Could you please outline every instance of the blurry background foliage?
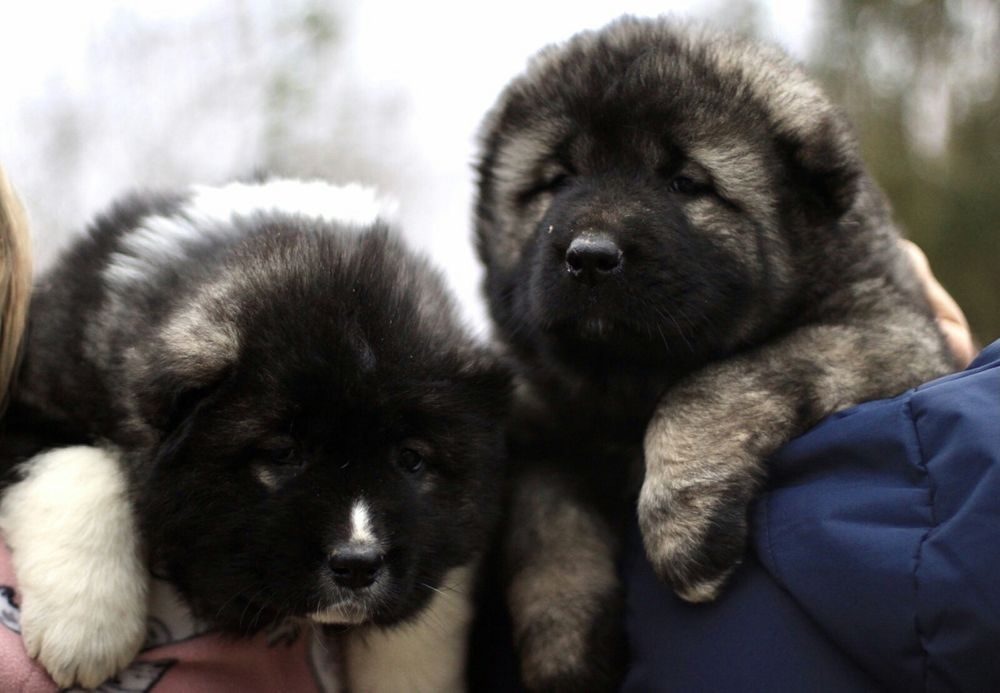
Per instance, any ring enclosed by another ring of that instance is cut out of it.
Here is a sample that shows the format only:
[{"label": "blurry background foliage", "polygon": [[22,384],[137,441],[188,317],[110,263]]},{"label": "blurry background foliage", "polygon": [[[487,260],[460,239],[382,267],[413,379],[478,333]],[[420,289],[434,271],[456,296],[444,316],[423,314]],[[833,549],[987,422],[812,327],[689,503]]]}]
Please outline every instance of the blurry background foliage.
[{"label": "blurry background foliage", "polygon": [[898,221],[930,257],[934,271],[964,309],[979,341],[986,343],[1000,337],[1000,8],[994,0],[952,0],[940,2],[844,0],[833,8],[812,52],[811,65],[835,100],[845,107],[857,126],[866,160],[892,201]]},{"label": "blurry background foliage", "polygon": [[[598,26],[623,10],[617,1],[595,9],[530,3],[533,22],[513,31],[492,26],[526,9],[482,6],[411,10],[393,3],[249,0],[201,3],[180,21],[143,14],[123,0],[102,0],[114,8],[91,38],[81,65],[62,65],[42,82],[21,85],[27,97],[8,85],[0,103],[0,155],[23,191],[36,224],[38,256],[43,266],[77,225],[125,187],[185,185],[193,181],[218,181],[259,171],[374,183],[400,198],[403,229],[444,268],[466,309],[485,323],[477,292],[478,272],[470,244],[473,140],[478,121],[499,89],[534,50],[586,26]],[[798,6],[781,30],[774,30],[774,17],[791,6],[772,0],[676,1],[667,9],[788,44],[797,32],[806,36],[794,50],[855,122],[868,164],[892,201],[898,219],[929,256],[935,272],[965,310],[980,343],[1000,338],[1000,9],[996,0],[814,0]],[[809,6],[808,29],[794,12]],[[383,63],[382,72],[365,71],[373,63]],[[408,86],[424,84],[420,97]],[[446,28],[434,13],[450,17]]]},{"label": "blurry background foliage", "polygon": [[[832,100],[844,108],[856,126],[866,162],[892,202],[896,218],[910,237],[929,255],[934,272],[964,309],[979,343],[985,344],[1000,337],[1000,8],[995,0],[950,0],[946,2],[911,0],[840,0],[824,4],[822,15],[805,56],[806,68],[821,81]],[[760,5],[730,1],[729,26],[753,34],[760,34]]]}]

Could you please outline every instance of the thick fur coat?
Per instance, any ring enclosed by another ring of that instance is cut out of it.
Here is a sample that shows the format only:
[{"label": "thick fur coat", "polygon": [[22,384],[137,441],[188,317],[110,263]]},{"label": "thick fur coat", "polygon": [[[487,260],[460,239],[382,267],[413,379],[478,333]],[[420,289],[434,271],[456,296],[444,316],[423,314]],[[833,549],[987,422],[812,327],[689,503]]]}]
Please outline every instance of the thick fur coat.
[{"label": "thick fur coat", "polygon": [[623,19],[542,51],[504,91],[483,124],[476,219],[479,254],[486,267],[485,289],[497,334],[518,362],[521,380],[511,440],[516,477],[504,549],[506,589],[525,681],[534,690],[593,690],[613,687],[624,661],[621,597],[614,566],[622,517],[636,508],[651,564],[682,598],[695,602],[713,599],[740,560],[745,547],[747,508],[766,475],[766,459],[778,447],[831,413],[868,399],[891,395],[955,368],[904,251],[886,201],[862,163],[848,121],[792,61],[775,49],[662,20]]},{"label": "thick fur coat", "polygon": [[[95,685],[134,655],[144,629],[144,567],[147,563],[171,580],[198,617],[233,635],[250,634],[289,617],[348,627],[358,635],[346,649],[353,684],[364,690],[460,688],[470,580],[498,510],[496,491],[504,454],[501,428],[509,388],[505,370],[462,329],[441,278],[379,222],[380,202],[368,189],[291,181],[272,181],[128,198],[111,209],[36,284],[23,365],[7,423],[9,458],[60,445],[16,468],[21,478],[6,494],[2,520],[24,596],[22,626],[26,643],[59,683]],[[103,613],[116,623],[95,623],[93,614]]]}]

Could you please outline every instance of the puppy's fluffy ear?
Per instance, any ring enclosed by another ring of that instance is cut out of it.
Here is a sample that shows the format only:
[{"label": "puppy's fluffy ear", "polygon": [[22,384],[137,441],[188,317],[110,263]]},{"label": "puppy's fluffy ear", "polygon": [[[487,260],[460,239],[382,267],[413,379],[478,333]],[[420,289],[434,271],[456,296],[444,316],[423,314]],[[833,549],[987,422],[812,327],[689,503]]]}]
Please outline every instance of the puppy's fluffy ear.
[{"label": "puppy's fluffy ear", "polygon": [[769,46],[722,38],[715,54],[721,72],[734,72],[740,85],[747,87],[759,103],[764,105],[772,134],[788,168],[788,180],[798,203],[805,202],[810,210],[819,216],[838,218],[853,205],[859,190],[863,166],[856,140],[847,117],[832,104],[817,84],[784,53]]},{"label": "puppy's fluffy ear", "polygon": [[154,341],[134,362],[140,413],[146,422],[162,432],[173,430],[194,408],[196,404],[225,380],[238,360],[240,347],[239,334],[228,316],[210,306],[196,304],[177,312],[161,328]]},{"label": "puppy's fluffy ear", "polygon": [[821,216],[836,218],[848,211],[855,201],[863,168],[857,145],[848,121],[838,110],[827,104],[810,119],[803,119],[795,123],[795,127],[779,132],[779,144],[790,168],[789,179],[800,200],[807,202],[814,212]]}]

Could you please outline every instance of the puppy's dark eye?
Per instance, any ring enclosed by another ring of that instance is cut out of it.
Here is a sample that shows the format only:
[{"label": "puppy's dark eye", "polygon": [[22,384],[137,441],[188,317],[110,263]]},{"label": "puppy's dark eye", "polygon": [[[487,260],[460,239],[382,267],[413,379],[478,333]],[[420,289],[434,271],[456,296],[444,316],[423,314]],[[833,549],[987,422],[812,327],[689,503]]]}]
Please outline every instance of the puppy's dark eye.
[{"label": "puppy's dark eye", "polygon": [[271,465],[286,467],[293,467],[303,465],[303,460],[293,445],[287,445],[274,448],[267,451],[267,458]]},{"label": "puppy's dark eye", "polygon": [[293,441],[280,438],[276,440],[266,441],[252,452],[250,468],[254,476],[267,489],[274,490],[296,477],[305,470],[307,461]]},{"label": "puppy's dark eye", "polygon": [[694,195],[705,191],[707,186],[696,181],[692,178],[687,176],[674,176],[669,183],[669,191],[686,195]]},{"label": "puppy's dark eye", "polygon": [[398,455],[397,461],[401,469],[410,474],[421,474],[425,469],[425,462],[423,456],[417,451],[411,448],[403,448]]},{"label": "puppy's dark eye", "polygon": [[542,181],[518,195],[518,203],[525,204],[531,202],[540,195],[545,194],[555,194],[567,187],[572,181],[571,173],[567,172],[560,172]]},{"label": "puppy's dark eye", "polygon": [[570,179],[568,173],[558,173],[542,184],[542,189],[547,192],[555,192],[567,186]]}]

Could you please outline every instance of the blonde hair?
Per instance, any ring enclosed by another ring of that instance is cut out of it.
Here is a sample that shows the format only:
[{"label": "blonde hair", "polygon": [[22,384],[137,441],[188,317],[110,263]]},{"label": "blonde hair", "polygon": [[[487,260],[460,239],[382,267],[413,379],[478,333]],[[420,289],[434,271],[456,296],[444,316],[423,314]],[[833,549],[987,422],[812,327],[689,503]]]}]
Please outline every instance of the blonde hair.
[{"label": "blonde hair", "polygon": [[0,414],[4,410],[13,385],[19,360],[21,345],[26,326],[32,274],[29,231],[27,216],[2,167],[0,167]]}]

